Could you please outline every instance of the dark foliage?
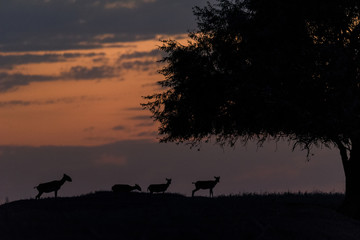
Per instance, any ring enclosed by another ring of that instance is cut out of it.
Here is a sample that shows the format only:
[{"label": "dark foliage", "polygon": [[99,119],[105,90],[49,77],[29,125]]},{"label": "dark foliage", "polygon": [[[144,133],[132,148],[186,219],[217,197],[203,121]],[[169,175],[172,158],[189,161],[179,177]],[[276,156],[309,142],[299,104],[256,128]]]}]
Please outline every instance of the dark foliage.
[{"label": "dark foliage", "polygon": [[166,78],[159,83],[165,90],[161,93],[146,97],[151,100],[144,106],[152,111],[154,118],[161,123],[159,133],[163,135],[163,141],[189,141],[195,143],[216,135],[219,142],[233,144],[238,140],[256,139],[262,141],[268,138],[277,139],[284,137],[293,140],[308,149],[314,144],[328,144],[335,143],[339,140],[346,144],[353,138],[358,138],[360,126],[359,57],[359,3],[355,1],[298,0],[294,1],[277,0],[273,1],[261,0],[219,0],[217,4],[201,8],[196,7],[194,12],[198,19],[199,30],[189,34],[191,39],[186,46],[172,40],[165,41],[161,49],[168,54],[162,61],[167,65],[160,71]]},{"label": "dark foliage", "polygon": [[[158,83],[163,87],[163,92],[146,97],[149,101],[143,105],[152,112],[154,119],[160,123],[159,133],[163,136],[162,141],[188,142],[194,145],[208,140],[215,136],[218,143],[234,145],[239,140],[246,144],[250,140],[256,140],[260,145],[267,139],[275,140],[286,139],[292,143],[294,148],[298,146],[310,153],[313,146],[337,147],[340,151],[346,178],[346,201],[356,207],[360,217],[360,54],[360,2],[353,0],[290,0],[219,0],[213,5],[209,4],[203,8],[196,7],[194,12],[198,19],[198,31],[189,34],[190,39],[186,46],[172,40],[166,40],[161,48],[168,55],[162,59],[166,66],[160,71],[166,79]],[[348,212],[355,211],[351,207]]]}]

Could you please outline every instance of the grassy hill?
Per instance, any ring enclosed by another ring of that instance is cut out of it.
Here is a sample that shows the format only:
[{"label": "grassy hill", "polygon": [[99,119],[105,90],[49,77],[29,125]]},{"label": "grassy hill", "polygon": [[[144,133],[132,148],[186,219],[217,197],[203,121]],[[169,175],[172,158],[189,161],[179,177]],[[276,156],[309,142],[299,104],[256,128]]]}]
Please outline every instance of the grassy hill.
[{"label": "grassy hill", "polygon": [[0,206],[0,236],[1,240],[14,239],[38,240],[45,239],[138,239],[266,239],[334,239],[339,240],[360,239],[360,221],[349,218],[338,212],[337,208],[341,203],[343,196],[339,194],[283,194],[228,196],[223,196],[212,198],[199,197],[191,198],[176,194],[152,195],[145,193],[136,193],[121,195],[116,195],[111,192],[97,192],[83,196],[67,198],[50,198],[38,200],[22,200],[9,203]]}]

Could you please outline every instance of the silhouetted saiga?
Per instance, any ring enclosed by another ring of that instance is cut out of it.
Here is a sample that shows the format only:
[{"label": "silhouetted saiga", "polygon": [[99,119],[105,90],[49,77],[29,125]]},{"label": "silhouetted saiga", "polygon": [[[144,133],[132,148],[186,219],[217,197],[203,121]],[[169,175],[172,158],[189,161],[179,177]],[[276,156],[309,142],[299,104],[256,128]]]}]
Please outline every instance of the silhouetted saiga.
[{"label": "silhouetted saiga", "polygon": [[42,194],[45,193],[54,192],[55,194],[55,199],[57,196],[57,192],[66,181],[72,182],[72,180],[68,175],[64,174],[62,179],[60,180],[55,180],[50,182],[42,183],[35,187],[38,191],[39,192],[37,196],[36,195],[36,199],[39,199]]},{"label": "silhouetted saiga", "polygon": [[218,182],[219,182],[221,176],[217,177],[214,176],[215,180],[203,181],[197,181],[192,183],[195,184],[195,188],[196,187],[192,192],[192,197],[193,197],[195,192],[201,189],[209,189],[210,191],[210,197],[214,196],[213,195],[213,189]]},{"label": "silhouetted saiga", "polygon": [[168,181],[164,184],[152,184],[148,186],[148,191],[150,191],[150,195],[151,194],[155,192],[160,192],[164,193],[167,189],[171,183],[171,179],[166,178],[166,181]]},{"label": "silhouetted saiga", "polygon": [[112,186],[112,191],[115,193],[128,193],[134,190],[137,190],[141,192],[141,187],[137,184],[136,184],[133,186],[125,184],[116,184]]}]

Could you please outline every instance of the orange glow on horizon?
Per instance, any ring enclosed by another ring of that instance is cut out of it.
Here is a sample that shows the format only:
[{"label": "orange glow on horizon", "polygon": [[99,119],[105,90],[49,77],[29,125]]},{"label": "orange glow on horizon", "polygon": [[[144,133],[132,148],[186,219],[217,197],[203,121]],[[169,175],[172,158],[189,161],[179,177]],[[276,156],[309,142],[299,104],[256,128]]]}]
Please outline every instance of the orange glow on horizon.
[{"label": "orange glow on horizon", "polygon": [[[156,125],[150,117],[150,112],[141,109],[140,103],[145,102],[142,96],[153,94],[156,88],[155,83],[163,78],[156,72],[160,67],[157,61],[161,57],[147,54],[158,48],[161,43],[157,39],[121,44],[126,47],[66,51],[13,53],[13,55],[32,54],[40,55],[49,54],[76,54],[80,56],[58,61],[33,63],[17,65],[5,72],[10,75],[15,74],[27,75],[36,77],[26,85],[20,85],[0,93],[0,145],[28,145],[32,146],[53,145],[68,145],[91,146],[109,143],[121,140],[150,139],[156,140]],[[43,78],[37,81],[36,76]]]}]

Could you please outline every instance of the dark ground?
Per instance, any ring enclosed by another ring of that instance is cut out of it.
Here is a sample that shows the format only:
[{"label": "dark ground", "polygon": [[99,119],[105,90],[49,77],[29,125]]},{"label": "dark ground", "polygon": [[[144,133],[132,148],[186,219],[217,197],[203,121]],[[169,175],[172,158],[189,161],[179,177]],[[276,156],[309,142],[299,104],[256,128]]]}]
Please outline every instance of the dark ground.
[{"label": "dark ground", "polygon": [[341,240],[360,239],[360,221],[345,216],[337,211],[344,195],[339,194],[278,194],[260,195],[224,196],[213,198],[198,197],[192,198],[175,194],[155,195],[151,196],[146,193],[135,193],[124,195],[115,195],[111,192],[95,192],[97,193],[71,198],[50,198],[38,200],[22,200],[9,203],[0,206],[0,240],[15,239],[29,240],[56,239],[167,239],[173,240],[180,239],[184,240],[191,239],[292,239],[314,239],[318,240],[327,239]]}]

